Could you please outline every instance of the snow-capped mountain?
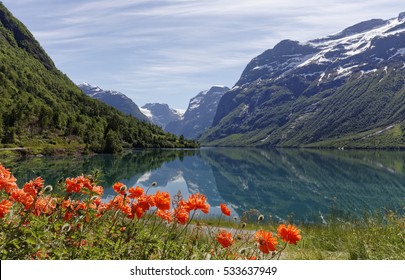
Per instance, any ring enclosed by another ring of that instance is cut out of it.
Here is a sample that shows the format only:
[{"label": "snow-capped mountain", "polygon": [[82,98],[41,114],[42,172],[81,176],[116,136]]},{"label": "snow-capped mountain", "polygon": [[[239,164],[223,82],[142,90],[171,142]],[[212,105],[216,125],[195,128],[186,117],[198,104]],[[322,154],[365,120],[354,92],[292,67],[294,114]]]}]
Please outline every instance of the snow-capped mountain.
[{"label": "snow-capped mountain", "polygon": [[389,20],[374,19],[357,24],[342,31],[324,38],[317,39],[304,43],[289,40],[285,40],[276,45],[274,48],[265,52],[251,61],[243,73],[237,85],[240,86],[255,79],[276,81],[282,79],[290,73],[306,75],[311,74],[312,76],[318,75],[320,84],[329,78],[338,79],[356,72],[365,72],[372,71],[385,60],[392,59],[400,59],[405,53],[404,37],[400,35],[405,31],[405,13],[401,13],[398,18],[394,18]]},{"label": "snow-capped mountain", "polygon": [[183,110],[176,109],[170,108],[167,104],[155,103],[148,103],[143,106],[140,109],[143,114],[148,117],[148,118],[152,123],[157,125],[165,129],[166,125],[171,122],[176,121],[178,121],[182,119],[184,112]]},{"label": "snow-capped mountain", "polygon": [[303,43],[286,39],[254,59],[247,65],[236,85],[221,98],[212,128],[202,139],[213,144],[228,145],[240,144],[282,146],[321,145],[378,146],[405,145],[405,141],[401,133],[390,136],[393,130],[404,131],[405,123],[405,13],[401,13],[398,17],[387,20],[374,19],[357,24],[335,34]]},{"label": "snow-capped mountain", "polygon": [[99,100],[115,108],[128,115],[131,115],[136,118],[143,121],[149,121],[149,119],[142,113],[137,105],[128,97],[122,93],[117,91],[108,90],[104,90],[97,86],[93,86],[87,83],[82,83],[77,86],[86,94],[91,97]]},{"label": "snow-capped mountain", "polygon": [[182,119],[169,123],[166,127],[166,131],[173,133],[177,135],[182,135],[187,138],[194,139],[207,130],[211,125],[216,112],[219,101],[224,94],[230,89],[225,86],[214,86],[209,89],[201,92],[190,100],[189,105]]}]

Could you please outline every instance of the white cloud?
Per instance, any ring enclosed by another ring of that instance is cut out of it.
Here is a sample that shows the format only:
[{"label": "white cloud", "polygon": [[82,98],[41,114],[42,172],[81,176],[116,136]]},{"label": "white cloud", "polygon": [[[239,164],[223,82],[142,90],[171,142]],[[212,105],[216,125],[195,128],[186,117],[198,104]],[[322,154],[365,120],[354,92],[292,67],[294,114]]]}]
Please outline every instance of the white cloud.
[{"label": "white cloud", "polygon": [[395,0],[343,1],[310,0],[306,1],[234,0],[85,0],[3,0],[5,5],[26,24],[61,69],[77,82],[92,81],[107,89],[116,89],[128,94],[136,103],[143,104],[150,101],[160,101],[169,103],[173,107],[182,108],[186,107],[189,99],[212,84],[224,84],[228,86],[235,84],[247,63],[253,58],[283,39],[290,39],[305,41],[339,31],[355,23],[372,18],[387,18],[394,17],[404,9],[402,1]]}]

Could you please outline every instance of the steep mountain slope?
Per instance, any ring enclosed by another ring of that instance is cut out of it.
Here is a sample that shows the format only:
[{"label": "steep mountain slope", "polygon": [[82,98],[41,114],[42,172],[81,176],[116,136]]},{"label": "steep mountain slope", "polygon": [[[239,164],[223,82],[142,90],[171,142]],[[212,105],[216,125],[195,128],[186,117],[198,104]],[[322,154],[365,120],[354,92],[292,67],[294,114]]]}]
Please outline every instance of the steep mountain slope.
[{"label": "steep mountain slope", "polygon": [[128,97],[122,93],[117,91],[108,90],[104,90],[97,86],[93,86],[87,83],[82,83],[77,86],[86,94],[91,97],[101,101],[117,109],[127,115],[131,115],[139,120],[148,122],[149,120],[140,110],[138,106]]},{"label": "steep mountain slope", "polygon": [[247,66],[234,88],[225,94],[220,101],[213,124],[213,128],[201,138],[205,142],[214,145],[300,146],[400,147],[405,147],[405,13],[401,13],[399,17],[388,20],[375,19],[357,24],[333,35],[304,43],[288,40],[283,41],[252,60]]},{"label": "steep mountain slope", "polygon": [[195,143],[181,140],[170,134],[165,133],[159,127],[141,122],[129,116],[124,115],[115,109],[99,101],[86,96],[71,80],[57,69],[52,61],[25,26],[15,18],[0,1],[0,143],[9,147],[22,146],[33,148],[40,148],[39,153],[61,148],[86,149],[98,152],[114,152],[119,151],[124,147],[176,147],[195,146]]},{"label": "steep mountain slope", "polygon": [[211,127],[218,105],[219,101],[224,94],[230,89],[224,86],[213,86],[208,90],[200,92],[199,94],[190,100],[188,108],[184,115],[182,119],[178,121],[170,123],[166,126],[166,131],[173,133],[177,135],[182,135],[187,138],[195,139]]},{"label": "steep mountain slope", "polygon": [[152,123],[157,125],[165,129],[166,125],[171,122],[180,120],[182,118],[183,114],[177,110],[169,107],[167,104],[155,103],[148,103],[141,107],[141,112],[148,117],[148,118]]}]

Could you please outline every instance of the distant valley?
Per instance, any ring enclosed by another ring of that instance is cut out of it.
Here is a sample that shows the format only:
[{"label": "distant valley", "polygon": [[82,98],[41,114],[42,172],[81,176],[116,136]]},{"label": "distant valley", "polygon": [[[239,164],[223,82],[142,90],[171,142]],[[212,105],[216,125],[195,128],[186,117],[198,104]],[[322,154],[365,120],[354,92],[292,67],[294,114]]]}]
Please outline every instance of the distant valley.
[{"label": "distant valley", "polygon": [[177,109],[170,108],[168,104],[160,103],[148,103],[140,108],[128,97],[123,93],[111,90],[104,90],[97,86],[93,86],[87,83],[83,83],[78,85],[81,90],[90,97],[97,99],[109,105],[114,107],[124,113],[132,116],[142,121],[147,121],[159,126],[166,131],[174,134],[178,136],[182,136],[188,139],[196,139],[208,129],[212,124],[220,98],[230,89],[225,86],[214,86],[207,90],[200,92],[190,100],[188,108],[184,111]]},{"label": "distant valley", "polygon": [[401,13],[398,17],[387,20],[375,19],[359,23],[335,34],[303,43],[291,40],[285,40],[253,59],[246,67],[234,87],[214,86],[210,89],[201,92],[191,99],[188,108],[184,113],[171,108],[166,104],[150,103],[140,107],[141,116],[135,113],[131,115],[143,120],[146,118],[166,131],[186,138],[197,139],[205,145],[216,146],[324,147],[371,148],[405,148],[405,13]]},{"label": "distant valley", "polygon": [[176,109],[170,108],[168,104],[160,103],[148,103],[143,106],[140,109],[144,115],[148,117],[151,122],[165,129],[168,124],[172,122],[179,121],[182,119],[185,111]]},{"label": "distant valley", "polygon": [[186,138],[191,139],[196,139],[209,128],[211,127],[219,102],[222,97],[229,89],[227,86],[214,86],[207,90],[203,91],[190,100],[188,108],[181,119],[169,123],[165,128],[166,131],[173,133],[179,136],[182,135]]}]

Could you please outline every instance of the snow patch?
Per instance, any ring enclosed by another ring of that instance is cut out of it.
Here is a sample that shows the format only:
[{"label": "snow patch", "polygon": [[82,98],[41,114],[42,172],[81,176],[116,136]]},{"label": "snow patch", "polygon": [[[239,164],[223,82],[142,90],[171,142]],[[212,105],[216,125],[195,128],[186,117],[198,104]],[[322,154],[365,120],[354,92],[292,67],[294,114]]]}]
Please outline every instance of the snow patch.
[{"label": "snow patch", "polygon": [[211,87],[216,88],[220,88],[224,89],[228,87],[227,86],[221,85],[214,85]]},{"label": "snow patch", "polygon": [[405,56],[405,48],[401,48],[397,50],[396,53],[389,58],[390,59],[396,56]]},{"label": "snow patch", "polygon": [[[331,36],[317,40],[313,40],[306,43],[308,45],[320,49],[320,51],[297,67],[303,67],[313,63],[322,64],[326,62],[334,62],[363,53],[372,47],[372,42],[374,38],[380,37],[380,38],[394,35],[404,31],[404,29],[400,29],[389,31],[396,26],[402,23],[397,18],[389,20],[386,24],[364,32],[351,35],[346,37],[335,39]],[[325,55],[336,52],[340,53],[343,51],[343,55],[338,57],[333,57],[328,60]],[[398,50],[396,55],[404,55],[405,50],[403,49]]]},{"label": "snow patch", "polygon": [[194,110],[198,108],[201,104],[203,100],[203,96],[207,93],[207,91],[203,91],[205,92],[202,92],[196,97],[192,99],[191,100],[189,104],[188,111]]},{"label": "snow patch", "polygon": [[261,142],[264,142],[268,140],[270,136],[269,134],[267,137],[261,140]]},{"label": "snow patch", "polygon": [[374,73],[378,71],[378,69],[371,69],[373,70],[365,71],[364,74]]},{"label": "snow patch", "polygon": [[178,116],[182,118],[187,110],[185,109],[172,109],[173,113],[177,114]]},{"label": "snow patch", "polygon": [[153,115],[150,110],[140,107],[141,108],[139,108],[142,113],[150,119],[152,119]]},{"label": "snow patch", "polygon": [[318,87],[326,74],[324,71],[320,76],[319,80],[318,81],[317,85]]}]

